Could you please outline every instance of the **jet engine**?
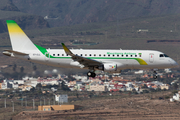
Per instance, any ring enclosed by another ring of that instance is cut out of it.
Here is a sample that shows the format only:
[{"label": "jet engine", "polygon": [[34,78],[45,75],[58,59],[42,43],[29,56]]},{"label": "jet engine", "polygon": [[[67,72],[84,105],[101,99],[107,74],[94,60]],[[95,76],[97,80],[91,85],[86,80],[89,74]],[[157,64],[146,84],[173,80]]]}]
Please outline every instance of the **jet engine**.
[{"label": "jet engine", "polygon": [[117,71],[117,64],[110,64],[106,63],[105,65],[104,63],[104,71],[108,72],[113,71]]},{"label": "jet engine", "polygon": [[117,71],[117,64],[110,63],[106,63],[103,65],[98,67],[99,70],[102,70],[107,72],[116,71]]}]

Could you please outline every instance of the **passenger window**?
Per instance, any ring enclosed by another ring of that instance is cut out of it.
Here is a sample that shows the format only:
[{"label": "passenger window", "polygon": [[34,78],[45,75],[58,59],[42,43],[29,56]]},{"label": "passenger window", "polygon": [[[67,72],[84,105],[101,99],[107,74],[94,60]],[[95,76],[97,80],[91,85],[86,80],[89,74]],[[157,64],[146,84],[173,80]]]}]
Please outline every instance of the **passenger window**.
[{"label": "passenger window", "polygon": [[128,57],[128,55],[125,56]]},{"label": "passenger window", "polygon": [[84,55],[87,56],[87,54]]},{"label": "passenger window", "polygon": [[61,55],[64,56],[64,54]]},{"label": "passenger window", "polygon": [[101,56],[101,54],[98,55]]},{"label": "passenger window", "polygon": [[109,54],[108,56],[110,56]]},{"label": "passenger window", "polygon": [[114,58],[114,55],[113,56]]},{"label": "passenger window", "polygon": [[68,56],[68,55],[69,54],[65,55]]},{"label": "passenger window", "polygon": [[59,56],[59,54],[56,55]]},{"label": "passenger window", "polygon": [[93,55],[96,56],[96,54]]},{"label": "passenger window", "polygon": [[104,53],[104,58],[106,56]]},{"label": "passenger window", "polygon": [[88,55],[91,56],[91,54]]},{"label": "passenger window", "polygon": [[131,57],[133,56],[132,54]]},{"label": "passenger window", "polygon": [[116,56],[119,57],[119,55]]},{"label": "passenger window", "polygon": [[137,55],[134,56],[137,57]]},{"label": "passenger window", "polygon": [[123,58],[123,55],[122,56]]},{"label": "passenger window", "polygon": [[81,56],[83,56],[82,53]]},{"label": "passenger window", "polygon": [[55,56],[55,54],[52,55]]}]

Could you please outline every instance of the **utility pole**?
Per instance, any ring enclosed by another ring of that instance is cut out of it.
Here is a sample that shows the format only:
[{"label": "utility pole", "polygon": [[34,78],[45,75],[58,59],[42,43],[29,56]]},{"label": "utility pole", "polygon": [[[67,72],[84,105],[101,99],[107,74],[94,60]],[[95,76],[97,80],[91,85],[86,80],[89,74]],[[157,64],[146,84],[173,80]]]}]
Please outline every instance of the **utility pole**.
[{"label": "utility pole", "polygon": [[11,100],[12,104],[12,112],[14,112],[14,102],[12,101]]},{"label": "utility pole", "polygon": [[45,104],[45,97],[44,99],[44,106]]},{"label": "utility pole", "polygon": [[41,99],[40,97],[40,106],[42,106]]},{"label": "utility pole", "polygon": [[64,101],[63,100],[62,98],[62,105]]},{"label": "utility pole", "polygon": [[23,97],[21,100],[21,106],[23,106]]},{"label": "utility pole", "polygon": [[6,97],[4,103],[6,109]]},{"label": "utility pole", "polygon": [[25,102],[26,108],[27,106],[27,97]]},{"label": "utility pole", "polygon": [[33,110],[35,108],[34,99],[32,99],[33,101]]},{"label": "utility pole", "polygon": [[49,101],[49,106],[50,104],[50,99],[48,97]]}]

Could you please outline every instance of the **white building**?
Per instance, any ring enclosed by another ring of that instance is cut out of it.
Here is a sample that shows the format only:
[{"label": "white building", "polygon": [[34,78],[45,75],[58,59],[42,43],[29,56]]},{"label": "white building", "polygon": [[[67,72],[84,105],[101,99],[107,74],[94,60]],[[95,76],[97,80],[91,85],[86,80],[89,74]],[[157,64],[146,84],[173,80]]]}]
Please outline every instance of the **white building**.
[{"label": "white building", "polygon": [[3,82],[1,86],[1,89],[9,89],[15,87],[16,90],[17,86],[16,83],[14,86],[13,80],[3,80]]},{"label": "white building", "polygon": [[14,89],[18,89],[19,85],[14,83],[12,85],[13,90]]},{"label": "white building", "polygon": [[66,94],[62,95],[55,95],[55,101],[62,103],[66,102],[67,104],[68,100],[68,95]]},{"label": "white building", "polygon": [[167,73],[171,73],[172,71],[168,68],[163,70]]},{"label": "white building", "polygon": [[53,79],[47,78],[49,79],[41,79],[43,80],[39,79],[38,82],[39,83],[41,83],[43,85],[58,85],[59,84],[58,79]]},{"label": "white building", "polygon": [[8,88],[7,85],[8,87],[7,82],[3,83],[2,82],[1,89],[7,89]]},{"label": "white building", "polygon": [[51,90],[54,92],[58,90],[53,87],[51,87]]},{"label": "white building", "polygon": [[174,100],[179,101],[179,93],[176,93],[173,97]]},{"label": "white building", "polygon": [[128,82],[124,85],[128,88],[133,88],[133,82]]},{"label": "white building", "polygon": [[142,70],[138,70],[140,71],[136,71],[133,73],[138,74],[143,74],[145,72]]},{"label": "white building", "polygon": [[13,83],[18,84],[24,84],[24,80],[13,80]]}]

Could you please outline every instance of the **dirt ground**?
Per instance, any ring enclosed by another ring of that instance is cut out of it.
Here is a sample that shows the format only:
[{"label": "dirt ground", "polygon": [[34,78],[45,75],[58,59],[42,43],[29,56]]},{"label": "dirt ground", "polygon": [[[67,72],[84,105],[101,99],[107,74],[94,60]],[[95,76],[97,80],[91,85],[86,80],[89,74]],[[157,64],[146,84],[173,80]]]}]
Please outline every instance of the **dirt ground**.
[{"label": "dirt ground", "polygon": [[25,111],[18,114],[11,119],[14,120],[25,120],[23,119],[30,120],[52,120],[50,119],[57,120],[75,120],[79,119],[84,120],[167,120],[180,119],[180,106],[179,108],[180,103],[178,102],[172,102],[174,103],[169,102],[169,99],[159,99],[159,96],[163,98],[165,96],[171,94],[168,92],[162,92],[164,93],[159,92],[159,93],[136,95],[125,95],[113,96],[101,98],[92,98],[84,100],[82,100],[74,102],[74,104],[83,106],[83,108],[79,110],[73,111],[35,111]]}]

